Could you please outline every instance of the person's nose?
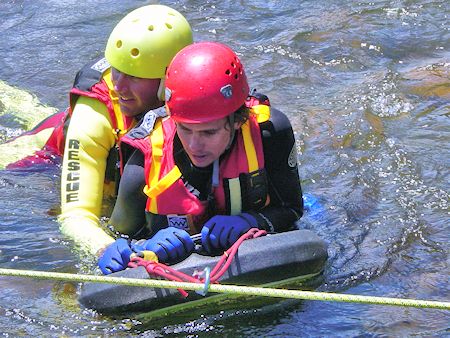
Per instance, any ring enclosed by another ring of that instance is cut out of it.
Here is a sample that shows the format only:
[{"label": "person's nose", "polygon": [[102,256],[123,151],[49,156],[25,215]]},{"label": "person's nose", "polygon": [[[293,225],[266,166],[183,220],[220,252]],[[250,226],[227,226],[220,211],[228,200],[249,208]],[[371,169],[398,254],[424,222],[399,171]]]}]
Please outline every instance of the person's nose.
[{"label": "person's nose", "polygon": [[119,73],[114,76],[114,90],[118,92],[121,92],[125,90],[128,86],[127,76],[126,75],[122,73]]},{"label": "person's nose", "polygon": [[191,150],[191,151],[196,152],[203,150],[203,141],[201,136],[200,133],[193,132],[189,140],[189,146]]}]

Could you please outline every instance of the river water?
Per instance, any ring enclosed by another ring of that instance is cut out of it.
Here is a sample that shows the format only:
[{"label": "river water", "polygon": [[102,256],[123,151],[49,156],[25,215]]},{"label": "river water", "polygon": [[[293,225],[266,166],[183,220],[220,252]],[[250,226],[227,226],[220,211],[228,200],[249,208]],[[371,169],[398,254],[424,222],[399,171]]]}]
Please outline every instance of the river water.
[{"label": "river water", "polygon": [[[160,2],[183,12],[194,28],[195,41],[214,40],[228,44],[240,54],[252,86],[269,95],[272,104],[290,116],[297,138],[303,190],[318,199],[313,209],[302,218],[301,227],[315,230],[329,245],[329,258],[318,290],[354,294],[449,301],[449,238],[450,98],[449,1],[297,1],[269,0],[229,1],[181,0]],[[273,337],[304,336],[386,337],[399,336],[449,336],[450,312],[439,310],[310,301],[287,300],[258,305],[253,309],[218,310],[189,318],[184,316],[154,321],[132,316],[108,317],[80,307],[76,300],[77,285],[65,282],[0,277],[0,332],[5,336],[126,336],[159,337],[164,335],[181,336]],[[1,0],[0,5],[0,80],[19,89],[20,95],[33,94],[36,112],[46,106],[59,110],[66,108],[70,86],[77,70],[86,62],[102,54],[109,33],[124,14],[149,1]],[[49,166],[30,171],[0,171],[0,268],[92,273],[92,262],[77,255],[59,232],[56,220],[59,200],[59,166]],[[25,129],[30,111],[11,111],[4,97],[25,100],[11,88],[1,92],[0,132],[4,139]]]}]

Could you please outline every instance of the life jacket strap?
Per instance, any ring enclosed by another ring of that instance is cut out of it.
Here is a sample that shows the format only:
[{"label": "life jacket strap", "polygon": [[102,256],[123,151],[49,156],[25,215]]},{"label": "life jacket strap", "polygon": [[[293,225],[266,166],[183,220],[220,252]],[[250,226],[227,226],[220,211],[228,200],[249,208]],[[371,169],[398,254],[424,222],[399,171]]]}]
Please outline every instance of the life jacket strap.
[{"label": "life jacket strap", "polygon": [[241,128],[243,137],[245,152],[246,152],[249,171],[250,172],[254,171],[258,169],[258,161],[256,151],[251,134],[250,128],[249,121],[246,121],[242,126]]},{"label": "life jacket strap", "polygon": [[127,132],[124,122],[123,116],[120,108],[119,99],[116,92],[114,91],[114,87],[112,82],[111,73],[111,67],[103,73],[103,79],[108,87],[111,100],[113,107],[115,117],[113,123],[113,132],[116,136],[117,140]]},{"label": "life jacket strap", "polygon": [[146,195],[152,199],[154,199],[163,192],[167,189],[180,178],[182,174],[177,166],[174,166],[171,171],[167,174],[160,180],[154,185],[150,188],[146,185],[143,190]]}]

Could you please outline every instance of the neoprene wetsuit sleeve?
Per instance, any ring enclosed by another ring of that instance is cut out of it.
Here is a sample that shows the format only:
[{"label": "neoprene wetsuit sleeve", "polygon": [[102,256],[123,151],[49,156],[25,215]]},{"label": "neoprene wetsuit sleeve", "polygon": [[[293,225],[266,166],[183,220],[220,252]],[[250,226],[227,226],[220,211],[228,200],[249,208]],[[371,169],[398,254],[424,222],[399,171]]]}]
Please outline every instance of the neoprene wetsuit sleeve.
[{"label": "neoprene wetsuit sleeve", "polygon": [[303,215],[303,206],[302,193],[297,163],[297,154],[294,134],[289,119],[281,111],[271,108],[271,117],[269,121],[265,122],[260,125],[263,139],[263,144],[265,163],[269,184],[270,204],[262,210],[249,212],[256,217],[260,225],[270,232],[280,232],[290,230],[294,227],[294,223]]},{"label": "neoprene wetsuit sleeve", "polygon": [[[0,144],[0,171],[9,165],[13,164],[18,161],[22,160],[29,156],[33,156],[37,150],[41,150],[46,144],[54,130],[53,126],[43,129],[35,133],[31,130],[30,132],[25,132],[17,137],[4,143]],[[45,123],[44,119],[41,123]]]},{"label": "neoprene wetsuit sleeve", "polygon": [[115,240],[100,227],[99,220],[103,197],[106,164],[109,151],[115,144],[115,138],[112,132],[112,126],[106,106],[97,100],[85,97],[80,97],[76,104],[68,127],[62,166],[61,183],[61,214],[59,218],[61,232],[71,239],[83,250],[94,254]]},{"label": "neoprene wetsuit sleeve", "polygon": [[132,238],[138,238],[140,233],[146,225],[145,210],[147,198],[143,191],[145,185],[144,162],[144,156],[141,151],[135,150],[125,166],[123,172],[116,202],[109,223],[113,227],[115,231],[128,235]]}]

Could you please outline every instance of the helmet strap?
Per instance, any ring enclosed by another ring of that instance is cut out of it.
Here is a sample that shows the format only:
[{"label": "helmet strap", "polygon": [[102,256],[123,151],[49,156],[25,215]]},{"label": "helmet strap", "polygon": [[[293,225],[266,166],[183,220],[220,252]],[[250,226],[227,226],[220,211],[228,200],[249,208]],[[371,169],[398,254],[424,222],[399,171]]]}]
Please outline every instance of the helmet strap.
[{"label": "helmet strap", "polygon": [[212,181],[212,187],[213,189],[219,186],[219,159],[216,159],[213,163]]},{"label": "helmet strap", "polygon": [[[213,195],[215,188],[219,186],[219,163],[220,159],[218,157],[213,163],[212,179],[211,186],[211,190],[210,195],[214,196]],[[234,114],[232,114],[228,116],[228,121],[230,125],[231,129],[230,134],[230,140],[226,148],[226,151],[230,147],[233,141],[235,133],[234,124]]]},{"label": "helmet strap", "polygon": [[161,78],[160,81],[159,87],[157,92],[157,96],[160,101],[164,102],[165,100],[165,78]]}]

